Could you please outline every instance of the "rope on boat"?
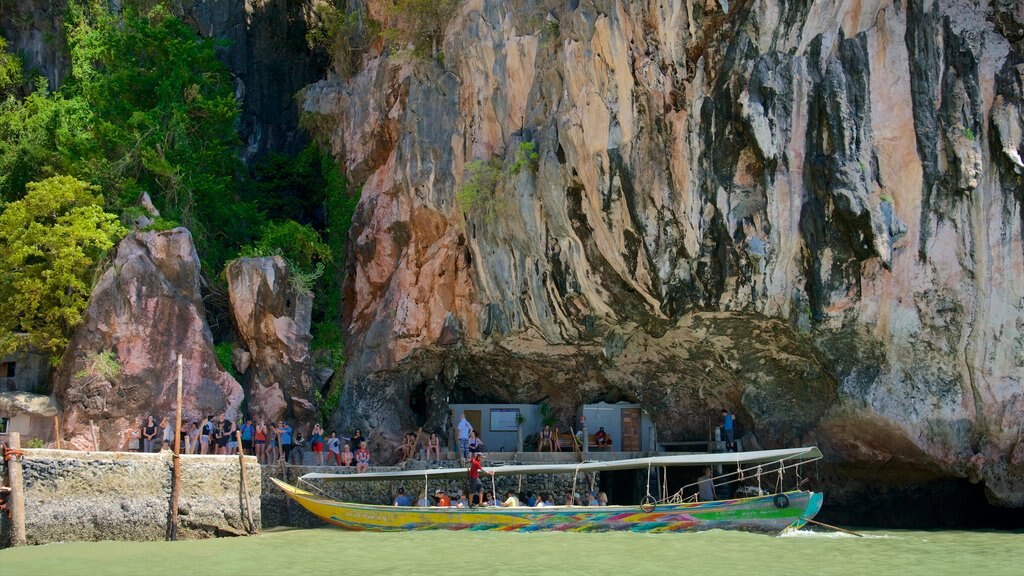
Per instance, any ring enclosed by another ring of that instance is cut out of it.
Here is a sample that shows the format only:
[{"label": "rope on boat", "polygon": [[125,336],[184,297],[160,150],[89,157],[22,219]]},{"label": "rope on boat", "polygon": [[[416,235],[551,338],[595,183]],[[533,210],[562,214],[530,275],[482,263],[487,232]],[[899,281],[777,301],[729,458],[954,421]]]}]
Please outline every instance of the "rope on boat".
[{"label": "rope on boat", "polygon": [[310,487],[317,492],[326,498],[331,499],[332,497],[315,485],[299,476],[298,481],[303,483]]},{"label": "rope on boat", "polygon": [[[760,480],[759,476],[761,468],[761,464],[757,466],[745,469],[739,468],[733,472],[728,472],[720,474],[711,478],[712,482],[717,484],[725,482],[732,476],[736,476],[736,481],[743,481],[746,477],[744,473],[752,470],[756,470],[758,474],[759,490],[760,488]],[[777,461],[780,467],[779,474],[782,475],[786,469],[796,469],[799,481],[797,487],[809,479],[800,479],[799,470],[799,466],[809,461],[800,461],[790,464],[784,463],[791,458],[784,458]],[[683,486],[671,496],[668,497],[658,502],[665,503],[669,502],[678,495],[685,500],[684,493],[687,489],[698,486],[698,482],[693,482]],[[812,460],[817,468],[817,461],[821,459],[820,457]]]}]

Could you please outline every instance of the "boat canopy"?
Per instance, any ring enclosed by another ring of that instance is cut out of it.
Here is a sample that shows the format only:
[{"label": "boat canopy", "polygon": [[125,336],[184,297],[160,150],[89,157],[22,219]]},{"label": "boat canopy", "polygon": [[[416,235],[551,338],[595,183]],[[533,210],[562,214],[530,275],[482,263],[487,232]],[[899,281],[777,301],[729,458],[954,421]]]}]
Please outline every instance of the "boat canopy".
[{"label": "boat canopy", "polygon": [[[493,472],[495,476],[512,476],[538,474],[567,474],[674,466],[688,466],[693,467],[723,465],[752,465],[783,461],[788,463],[819,459],[823,456],[817,447],[741,452],[676,455],[605,461],[593,461],[569,464],[550,464],[508,465],[483,468],[487,474]],[[357,474],[309,473],[302,476],[301,480],[334,479],[352,481],[378,481],[424,479],[449,479],[466,478],[467,471],[466,467],[372,472]]]}]

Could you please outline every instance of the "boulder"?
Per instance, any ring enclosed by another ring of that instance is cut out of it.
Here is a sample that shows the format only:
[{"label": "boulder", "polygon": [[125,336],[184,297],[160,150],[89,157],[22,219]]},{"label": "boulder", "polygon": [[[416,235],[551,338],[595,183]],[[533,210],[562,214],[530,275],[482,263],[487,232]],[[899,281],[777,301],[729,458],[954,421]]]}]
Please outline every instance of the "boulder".
[{"label": "boulder", "polygon": [[285,417],[306,420],[316,415],[312,401],[314,386],[314,371],[310,348],[311,339],[310,327],[313,296],[292,285],[287,263],[282,257],[276,257],[242,258],[230,263],[226,269],[231,309],[241,340],[251,358],[248,375],[249,396],[248,405],[250,411],[257,419],[276,420]]},{"label": "boulder", "polygon": [[93,449],[88,422],[95,421],[100,449],[126,450],[129,435],[124,433],[127,427],[136,426],[149,414],[157,420],[175,413],[179,353],[183,359],[183,418],[197,421],[207,415],[224,413],[231,418],[237,417],[243,396],[241,386],[218,364],[200,290],[200,264],[189,230],[179,228],[167,231],[131,233],[118,244],[112,262],[103,270],[90,298],[89,304],[54,377],[55,394],[64,407],[62,435],[69,445],[82,449]]}]

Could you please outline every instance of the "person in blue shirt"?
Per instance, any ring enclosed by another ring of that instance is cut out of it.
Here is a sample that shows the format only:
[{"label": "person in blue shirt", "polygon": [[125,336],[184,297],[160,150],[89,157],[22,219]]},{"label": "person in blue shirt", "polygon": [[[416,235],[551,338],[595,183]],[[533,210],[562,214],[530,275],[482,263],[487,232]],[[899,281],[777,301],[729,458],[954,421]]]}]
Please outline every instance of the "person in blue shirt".
[{"label": "person in blue shirt", "polygon": [[286,421],[281,421],[279,429],[280,441],[285,461],[289,461],[289,457],[292,447],[292,429]]},{"label": "person in blue shirt", "polygon": [[255,429],[251,416],[250,418],[246,419],[244,424],[240,428],[243,454],[253,455],[253,440]]},{"label": "person in blue shirt", "polygon": [[734,435],[734,420],[733,416],[728,409],[724,408],[722,410],[722,429],[726,442],[726,451],[734,451],[736,450]]},{"label": "person in blue shirt", "polygon": [[394,506],[411,506],[412,504],[411,500],[406,496],[404,487],[399,487],[397,491],[397,495],[394,501]]}]

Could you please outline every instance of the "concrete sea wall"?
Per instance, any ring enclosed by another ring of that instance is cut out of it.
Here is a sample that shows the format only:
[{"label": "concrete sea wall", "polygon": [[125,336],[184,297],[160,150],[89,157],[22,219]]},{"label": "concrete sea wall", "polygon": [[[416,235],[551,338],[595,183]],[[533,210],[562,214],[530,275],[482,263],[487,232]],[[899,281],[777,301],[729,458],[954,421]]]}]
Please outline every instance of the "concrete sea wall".
[{"label": "concrete sea wall", "polygon": [[[134,541],[163,540],[167,530],[173,471],[173,459],[170,452],[151,454],[27,449],[23,461],[27,544],[37,544],[64,541],[129,540]],[[240,466],[238,456],[182,456],[178,535],[181,540],[247,533]],[[261,495],[260,468],[254,457],[245,457],[248,492],[257,531],[261,524]],[[9,518],[0,514],[0,545],[8,542]]]}]

